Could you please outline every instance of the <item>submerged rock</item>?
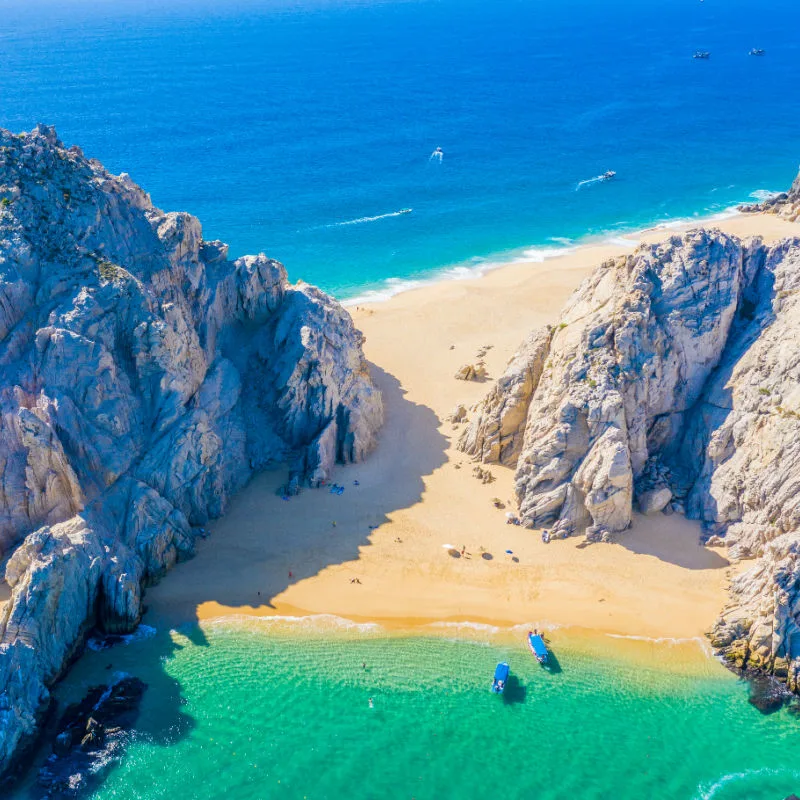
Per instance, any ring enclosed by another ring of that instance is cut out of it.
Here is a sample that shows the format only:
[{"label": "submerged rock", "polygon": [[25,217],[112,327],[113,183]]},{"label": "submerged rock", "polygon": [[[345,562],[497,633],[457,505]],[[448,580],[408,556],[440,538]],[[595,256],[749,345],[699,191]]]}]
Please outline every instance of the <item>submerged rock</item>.
[{"label": "submerged rock", "polygon": [[228,260],[224,243],[204,241],[199,221],[186,213],[162,213],[126,174],[115,176],[74,148],[65,148],[52,128],[41,126],[19,137],[0,129],[0,408],[0,557],[10,555],[5,578],[13,591],[0,616],[0,775],[14,764],[14,756],[33,736],[49,700],[48,687],[58,678],[93,625],[113,634],[130,633],[142,617],[142,589],[191,552],[205,521],[223,513],[229,498],[256,470],[289,463],[291,483],[316,485],[326,479],[334,463],[358,461],[371,449],[382,420],[382,399],[371,381],[362,350],[363,338],[342,306],[312,286],[288,284],[284,266],[262,255]]},{"label": "submerged rock", "polygon": [[137,717],[141,700],[146,688],[145,684],[137,678],[125,677],[108,686],[97,686],[89,689],[84,699],[66,710],[58,724],[51,753],[39,771],[38,782],[44,793],[43,798],[75,798],[85,793],[101,779],[104,773],[122,758],[125,746]]},{"label": "submerged rock", "polygon": [[747,677],[750,689],[749,702],[763,714],[768,715],[776,712],[783,708],[792,696],[786,689],[785,685],[768,675],[760,674],[754,674]]}]

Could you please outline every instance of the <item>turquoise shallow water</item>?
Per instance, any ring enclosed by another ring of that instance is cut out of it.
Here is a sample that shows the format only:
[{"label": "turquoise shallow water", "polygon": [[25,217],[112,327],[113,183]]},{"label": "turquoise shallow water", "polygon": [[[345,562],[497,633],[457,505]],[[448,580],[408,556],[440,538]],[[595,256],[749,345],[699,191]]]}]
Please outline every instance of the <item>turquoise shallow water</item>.
[{"label": "turquoise shallow water", "polygon": [[[561,671],[550,675],[535,664],[517,637],[473,641],[336,633],[275,634],[267,623],[213,625],[116,648],[83,659],[61,692],[75,692],[110,673],[104,665],[142,676],[149,684],[137,733],[123,761],[91,796],[95,799],[254,800],[264,798],[484,798],[496,795],[544,800],[670,798],[732,800],[779,800],[800,787],[800,723],[785,711],[765,718],[747,703],[747,688],[714,661],[680,658],[665,644],[627,652],[616,645],[582,647],[555,632],[553,639]],[[509,698],[494,697],[487,689],[497,661],[509,660],[516,683]]]},{"label": "turquoise shallow water", "polygon": [[[233,254],[264,252],[285,262],[290,273],[349,299],[369,291],[385,294],[456,265],[471,268],[528,250],[536,257],[587,236],[643,227],[656,221],[718,212],[760,190],[784,190],[795,175],[800,147],[800,40],[800,4],[795,0],[676,0],[635,3],[623,0],[226,0],[4,0],[0,29],[0,125],[28,131],[38,120],[55,124],[65,142],[78,144],[114,171],[127,171],[151,193],[157,206],[199,215],[207,237],[228,240]],[[576,189],[578,183],[613,168],[617,181]],[[696,48],[712,51],[708,62],[691,59]],[[442,164],[428,159],[436,145],[446,152]],[[766,48],[765,58],[747,57],[751,47]],[[414,213],[390,216],[405,207]]]}]

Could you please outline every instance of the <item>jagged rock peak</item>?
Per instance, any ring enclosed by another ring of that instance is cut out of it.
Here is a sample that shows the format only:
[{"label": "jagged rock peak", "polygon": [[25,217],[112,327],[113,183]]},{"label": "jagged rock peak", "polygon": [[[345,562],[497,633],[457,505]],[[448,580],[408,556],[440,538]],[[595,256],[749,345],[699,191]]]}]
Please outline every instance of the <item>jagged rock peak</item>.
[{"label": "jagged rock peak", "polygon": [[199,220],[186,213],[162,213],[126,173],[115,177],[76,147],[65,148],[51,127],[41,125],[21,136],[0,129],[0,514],[0,555],[13,551],[5,573],[13,595],[0,614],[0,774],[35,732],[52,681],[56,679],[92,625],[116,632],[130,631],[140,619],[142,588],[191,551],[198,527],[224,511],[228,498],[257,470],[289,462],[292,482],[318,484],[336,463],[359,460],[371,449],[382,420],[382,400],[371,380],[361,347],[364,339],[343,307],[312,286],[288,284],[284,266],[263,255],[228,260],[226,244],[203,240]]}]

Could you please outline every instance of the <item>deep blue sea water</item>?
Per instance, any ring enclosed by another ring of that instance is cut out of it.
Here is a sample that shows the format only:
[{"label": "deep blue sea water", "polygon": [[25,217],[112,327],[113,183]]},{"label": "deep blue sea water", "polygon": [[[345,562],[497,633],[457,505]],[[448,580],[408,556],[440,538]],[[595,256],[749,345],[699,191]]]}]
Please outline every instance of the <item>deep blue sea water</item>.
[{"label": "deep blue sea water", "polygon": [[[800,4],[795,0],[404,0],[160,0],[5,0],[0,15],[0,125],[22,131],[40,121],[55,124],[64,142],[78,144],[114,171],[129,171],[163,209],[189,211],[201,217],[207,237],[227,240],[234,255],[263,251],[286,262],[290,273],[346,297],[456,265],[474,266],[527,249],[560,247],[587,235],[641,227],[659,220],[718,212],[758,191],[786,188],[800,160]],[[577,183],[611,168],[619,179],[576,191]],[[712,51],[708,62],[691,59],[697,48]],[[446,153],[441,164],[428,158],[437,145]],[[768,50],[763,59],[746,55],[755,46]],[[382,217],[409,207],[412,214]]]}]

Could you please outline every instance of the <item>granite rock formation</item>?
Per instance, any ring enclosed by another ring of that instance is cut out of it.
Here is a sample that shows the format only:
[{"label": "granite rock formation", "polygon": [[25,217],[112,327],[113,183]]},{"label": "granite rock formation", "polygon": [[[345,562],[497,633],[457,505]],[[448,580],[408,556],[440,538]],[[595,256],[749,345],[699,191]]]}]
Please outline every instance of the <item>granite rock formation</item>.
[{"label": "granite rock formation", "polygon": [[521,519],[528,527],[549,527],[553,537],[581,534],[604,540],[627,529],[635,509],[648,514],[679,511],[703,523],[703,537],[727,546],[731,559],[755,558],[754,567],[733,580],[729,602],[712,633],[712,644],[737,667],[773,673],[800,691],[800,351],[800,238],[767,245],[758,239],[743,242],[715,230],[695,230],[601,265],[572,296],[556,325],[529,338],[474,413],[458,447],[483,462],[513,466]]},{"label": "granite rock formation", "polygon": [[758,203],[740,205],[739,210],[745,213],[766,213],[773,214],[792,222],[800,221],[800,172],[788,192],[776,194]]},{"label": "granite rock formation", "polygon": [[291,484],[319,484],[335,464],[359,460],[372,447],[382,420],[382,402],[368,374],[360,335],[346,311],[313,286],[289,284],[282,265],[262,255],[228,260],[226,244],[203,240],[199,221],[186,213],[163,213],[127,175],[113,176],[75,147],[65,148],[52,128],[39,126],[27,135],[0,131],[0,489],[0,556],[7,556],[6,578],[13,594],[0,615],[0,774],[31,738],[49,699],[48,686],[59,677],[93,625],[113,634],[132,630],[142,616],[142,589],[191,552],[201,526],[224,511],[227,500],[257,470],[288,463]]}]

